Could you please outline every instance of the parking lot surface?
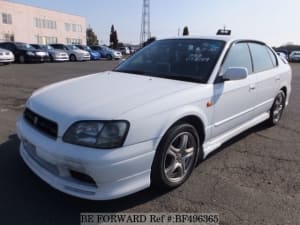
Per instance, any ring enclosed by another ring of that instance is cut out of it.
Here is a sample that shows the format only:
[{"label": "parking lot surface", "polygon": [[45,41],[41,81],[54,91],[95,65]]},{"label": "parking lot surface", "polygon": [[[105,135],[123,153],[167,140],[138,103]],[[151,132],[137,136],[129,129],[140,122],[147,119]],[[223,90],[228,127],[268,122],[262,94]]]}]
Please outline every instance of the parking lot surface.
[{"label": "parking lot surface", "polygon": [[227,143],[197,167],[187,182],[177,189],[164,193],[149,189],[121,199],[110,201],[88,201],[69,196],[53,189],[33,174],[22,161],[18,152],[19,142],[16,135],[15,122],[18,115],[22,112],[26,100],[33,91],[45,85],[70,78],[112,69],[117,63],[116,61],[99,61],[95,62],[67,63],[55,63],[0,66],[0,224],[39,225],[58,224],[71,225],[80,223],[79,212],[186,212],[219,213],[222,225],[252,225],[256,224],[269,225],[300,224],[300,93],[300,64],[292,64],[293,73],[292,92],[289,106],[286,110],[279,125],[271,128],[263,124],[250,129]]}]

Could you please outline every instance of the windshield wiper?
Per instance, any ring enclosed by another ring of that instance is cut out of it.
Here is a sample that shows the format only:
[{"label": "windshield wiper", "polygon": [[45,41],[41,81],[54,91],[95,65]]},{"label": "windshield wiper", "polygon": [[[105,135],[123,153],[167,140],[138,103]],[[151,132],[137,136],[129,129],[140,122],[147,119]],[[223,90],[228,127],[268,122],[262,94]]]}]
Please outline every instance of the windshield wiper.
[{"label": "windshield wiper", "polygon": [[207,82],[206,79],[204,79],[193,77],[188,76],[176,75],[161,75],[158,77],[164,78],[177,80],[186,81],[201,83],[205,83]]},{"label": "windshield wiper", "polygon": [[145,71],[139,70],[112,70],[116,72],[127,73],[134,74],[145,75]]}]

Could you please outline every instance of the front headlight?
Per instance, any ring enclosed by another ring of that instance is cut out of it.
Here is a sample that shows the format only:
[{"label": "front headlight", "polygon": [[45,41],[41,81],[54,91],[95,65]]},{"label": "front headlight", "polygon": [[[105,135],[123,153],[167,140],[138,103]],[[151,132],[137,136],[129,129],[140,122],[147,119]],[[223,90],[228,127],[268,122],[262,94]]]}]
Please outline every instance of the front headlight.
[{"label": "front headlight", "polygon": [[113,148],[117,148],[122,146],[125,140],[129,127],[129,123],[126,121],[81,121],[75,123],[68,129],[63,138],[64,141],[68,143],[90,147],[97,148],[108,149]]},{"label": "front headlight", "polygon": [[34,56],[36,54],[34,52],[28,51],[25,53],[30,56]]}]

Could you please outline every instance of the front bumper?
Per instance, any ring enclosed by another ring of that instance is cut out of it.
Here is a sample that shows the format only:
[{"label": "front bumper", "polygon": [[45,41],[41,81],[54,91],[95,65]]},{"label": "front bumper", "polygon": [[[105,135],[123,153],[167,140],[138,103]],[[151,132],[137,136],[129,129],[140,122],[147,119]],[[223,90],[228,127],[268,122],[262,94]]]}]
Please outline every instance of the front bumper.
[{"label": "front bumper", "polygon": [[[36,175],[53,187],[61,191],[71,195],[86,199],[97,200],[105,200],[118,198],[138,191],[146,188],[150,186],[150,177],[151,167],[155,152],[154,149],[155,140],[152,140],[129,146],[125,146],[121,148],[112,150],[101,150],[72,145],[63,142],[60,138],[54,140],[45,136],[36,130],[20,117],[17,121],[17,129],[18,135],[21,141],[20,148],[20,153],[24,161]],[[75,171],[87,175],[93,179],[94,183],[90,183],[80,180],[73,176],[71,171]],[[34,152],[25,148],[25,142],[30,142],[35,148]]]},{"label": "front bumper", "polygon": [[56,61],[69,61],[69,56],[67,55],[62,56],[58,55],[54,55],[56,56],[53,56],[53,60]]},{"label": "front bumper", "polygon": [[26,55],[25,58],[26,62],[46,62],[50,61],[50,57],[48,56],[40,56],[36,55],[34,56],[28,55]]},{"label": "front bumper", "polygon": [[14,62],[14,58],[12,57],[0,57],[0,63],[7,63]]},{"label": "front bumper", "polygon": [[87,61],[91,60],[91,58],[89,54],[87,55],[78,55],[77,58],[78,61]]}]

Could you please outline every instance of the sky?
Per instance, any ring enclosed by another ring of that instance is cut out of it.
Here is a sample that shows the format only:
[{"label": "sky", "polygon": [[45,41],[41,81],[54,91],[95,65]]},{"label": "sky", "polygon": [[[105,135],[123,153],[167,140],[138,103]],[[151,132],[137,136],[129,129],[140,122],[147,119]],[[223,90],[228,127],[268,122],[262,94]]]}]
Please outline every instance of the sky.
[{"label": "sky", "polygon": [[[190,35],[214,35],[218,29],[224,26],[232,30],[232,36],[247,38],[252,38],[264,41],[273,46],[278,46],[288,43],[300,44],[300,20],[299,18],[300,0],[196,0],[150,0],[150,5],[151,35],[157,38],[173,37],[178,35],[178,29],[182,33],[184,26],[188,26]],[[142,12],[142,0],[39,0],[13,0],[11,1],[69,13],[80,15],[86,18],[87,23],[96,33],[101,44],[108,44],[111,24],[113,24],[118,33],[118,40],[125,43],[135,44],[139,44],[141,26]]]}]

